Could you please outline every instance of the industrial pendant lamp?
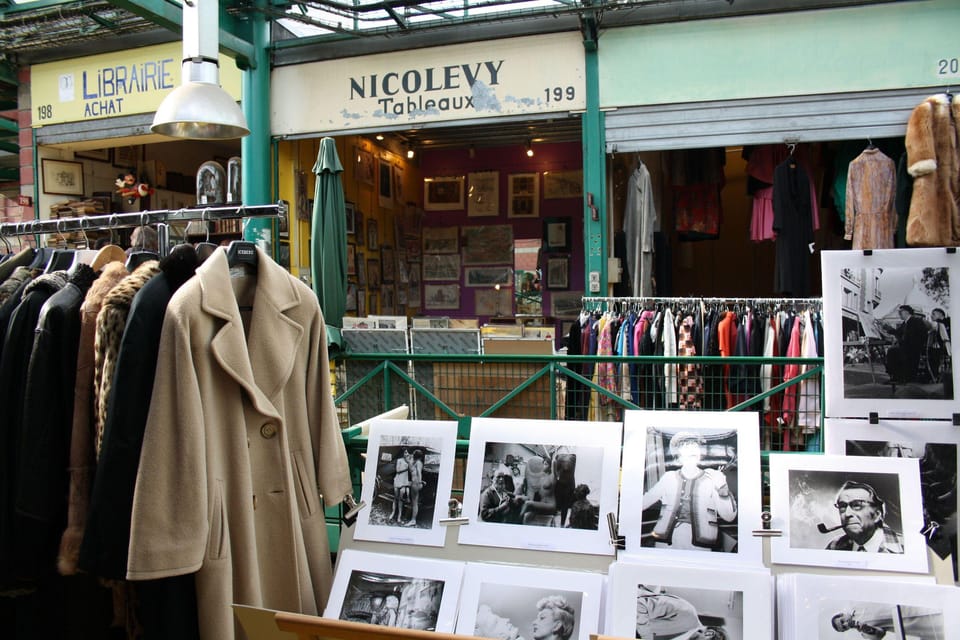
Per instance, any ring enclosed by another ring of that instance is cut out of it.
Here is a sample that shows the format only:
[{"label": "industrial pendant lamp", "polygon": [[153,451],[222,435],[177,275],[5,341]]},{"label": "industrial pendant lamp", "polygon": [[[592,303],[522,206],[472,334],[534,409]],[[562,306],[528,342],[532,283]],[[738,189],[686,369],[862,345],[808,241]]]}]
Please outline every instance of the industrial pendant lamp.
[{"label": "industrial pendant lamp", "polygon": [[162,102],[156,112],[151,128],[154,133],[180,138],[195,139],[231,139],[245,136],[250,133],[243,114],[235,100],[220,86],[218,62],[219,0],[184,0],[182,12],[183,52],[181,85],[172,91]]}]

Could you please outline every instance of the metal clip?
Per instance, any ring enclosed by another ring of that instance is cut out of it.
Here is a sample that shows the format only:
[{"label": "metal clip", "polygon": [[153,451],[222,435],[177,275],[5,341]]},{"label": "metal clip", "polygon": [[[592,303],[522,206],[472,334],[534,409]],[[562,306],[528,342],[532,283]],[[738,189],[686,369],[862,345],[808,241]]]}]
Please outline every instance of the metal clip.
[{"label": "metal clip", "polygon": [[619,534],[619,528],[616,516],[613,512],[608,512],[607,516],[607,520],[610,538],[610,543],[618,550],[625,550],[625,536]]},{"label": "metal clip", "polygon": [[343,521],[348,527],[354,524],[359,513],[366,505],[366,503],[362,501],[358,504],[350,493],[343,497],[343,503],[347,506],[348,510],[343,516]]},{"label": "metal clip", "polygon": [[462,504],[456,498],[451,498],[448,502],[448,516],[439,520],[439,525],[450,526],[457,526],[469,524],[469,518],[462,516]]},{"label": "metal clip", "polygon": [[778,529],[771,529],[772,514],[768,511],[763,511],[761,514],[761,528],[752,530],[752,535],[756,537],[782,537],[782,530]]}]

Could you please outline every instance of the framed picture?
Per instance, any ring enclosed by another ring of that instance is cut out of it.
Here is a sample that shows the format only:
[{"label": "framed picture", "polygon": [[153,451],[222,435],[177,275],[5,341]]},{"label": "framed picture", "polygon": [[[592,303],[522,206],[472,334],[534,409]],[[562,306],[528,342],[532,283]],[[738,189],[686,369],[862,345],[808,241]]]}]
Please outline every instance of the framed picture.
[{"label": "framed picture", "polygon": [[513,269],[508,266],[496,266],[494,267],[469,267],[465,269],[465,284],[469,287],[482,287],[491,288],[498,284],[502,287],[509,287],[513,281]]},{"label": "framed picture", "polygon": [[765,570],[712,569],[708,571],[700,566],[679,566],[674,563],[636,563],[617,561],[610,566],[607,593],[609,604],[604,632],[615,637],[657,638],[661,637],[722,638],[729,640],[768,640],[774,637],[773,610],[773,589],[770,573]]},{"label": "framed picture", "polygon": [[357,294],[357,315],[360,317],[364,317],[367,315],[367,311],[366,290],[358,287]]},{"label": "framed picture", "polygon": [[379,243],[378,224],[376,219],[371,218],[366,221],[367,250],[376,251],[379,249]]},{"label": "framed picture", "polygon": [[301,169],[294,172],[296,215],[298,220],[312,222],[312,205],[313,199],[309,197],[307,186],[307,173]]},{"label": "framed picture", "polygon": [[960,433],[950,422],[927,422],[920,426],[913,420],[879,420],[878,424],[869,424],[866,420],[829,419],[825,421],[825,450],[827,454],[878,457],[914,458],[919,460],[920,486],[923,508],[923,533],[928,547],[942,560],[952,555],[951,562],[955,568],[958,560],[952,553],[957,544],[957,530],[943,524],[957,521],[957,491],[945,491],[944,487],[955,487],[958,469],[958,446],[960,442]]},{"label": "framed picture", "polygon": [[394,205],[394,200],[393,189],[394,185],[393,174],[393,165],[387,158],[377,158],[378,178],[378,202],[382,208],[392,209]]},{"label": "framed picture", "polygon": [[470,517],[470,524],[460,528],[459,543],[601,555],[614,555],[605,514],[616,512],[621,434],[620,423],[482,418],[474,418],[472,422],[464,489],[464,514]]},{"label": "framed picture", "polygon": [[381,306],[380,313],[387,314],[392,314],[396,313],[396,303],[395,288],[393,284],[385,284],[382,286],[381,297]]},{"label": "framed picture", "polygon": [[546,261],[547,265],[546,272],[546,287],[553,290],[560,289],[567,289],[569,286],[569,256],[549,256]]},{"label": "framed picture", "polygon": [[913,249],[909,251],[877,250],[868,256],[856,251],[822,251],[824,354],[825,369],[833,374],[842,374],[842,384],[826,385],[826,415],[833,417],[867,417],[872,411],[885,418],[949,418],[958,410],[953,382],[958,373],[958,346],[949,339],[951,319],[960,312],[960,296],[952,296],[952,285],[957,277],[958,254],[939,249]]},{"label": "framed picture", "polygon": [[396,278],[396,261],[393,247],[389,245],[381,245],[380,251],[381,253],[381,275],[383,283],[393,283]]},{"label": "framed picture", "polygon": [[499,171],[486,171],[484,172],[473,172],[468,174],[467,213],[468,217],[490,217],[499,215]]},{"label": "framed picture", "polygon": [[[466,563],[456,633],[491,638],[566,638],[570,640],[589,640],[591,634],[596,634],[599,629],[603,576],[596,573],[498,564]],[[557,630],[545,632],[546,626]]]},{"label": "framed picture", "polygon": [[779,637],[786,638],[915,639],[951,638],[960,626],[960,593],[955,586],[906,581],[901,577],[830,575],[791,573],[777,576]]},{"label": "framed picture", "polygon": [[288,242],[280,242],[278,246],[278,263],[286,269],[290,269],[290,246]]},{"label": "framed picture", "polygon": [[126,145],[124,146],[116,147],[113,152],[113,166],[129,171],[135,169],[141,159],[141,147],[138,145]]},{"label": "framed picture", "polygon": [[501,287],[499,288],[492,287],[488,288],[481,288],[475,289],[474,298],[474,308],[476,315],[483,316],[499,317],[513,314],[513,289],[510,287]]},{"label": "framed picture", "polygon": [[569,251],[571,246],[571,239],[572,221],[568,218],[546,218],[543,223],[543,242],[542,247],[545,252],[562,252]]},{"label": "framed picture", "polygon": [[346,293],[346,301],[345,310],[356,312],[357,310],[357,286],[352,283],[348,283]]},{"label": "framed picture", "polygon": [[508,217],[515,218],[536,218],[539,213],[539,173],[520,173],[518,174],[510,174],[508,178]]},{"label": "framed picture", "polygon": [[464,176],[451,176],[449,177],[442,177],[424,178],[424,209],[428,211],[459,211],[464,209]]},{"label": "framed picture", "polygon": [[42,158],[43,193],[62,195],[84,195],[84,189],[83,162],[57,160]]},{"label": "framed picture", "polygon": [[450,309],[460,309],[460,286],[457,284],[424,284],[425,308],[429,310]]},{"label": "framed picture", "polygon": [[105,149],[94,149],[75,152],[74,157],[93,160],[110,163],[112,159],[112,149],[107,148]]},{"label": "framed picture", "polygon": [[279,217],[278,224],[278,231],[280,238],[289,238],[289,223],[290,209],[289,202],[284,201],[285,208]]},{"label": "framed picture", "polygon": [[324,617],[391,627],[452,633],[455,627],[457,604],[465,566],[462,562],[409,557],[396,554],[378,554],[346,548],[338,554],[337,566]]},{"label": "framed picture", "polygon": [[[405,203],[406,194],[404,188],[404,169],[401,165],[397,164],[393,166],[393,193],[395,201],[399,206],[403,206]],[[398,233],[398,238],[401,237]]]},{"label": "framed picture", "polygon": [[407,306],[413,308],[419,308],[421,304],[422,291],[421,286],[421,272],[419,263],[410,263],[409,268],[409,282],[407,286]]},{"label": "framed picture", "polygon": [[567,171],[543,171],[543,195],[544,199],[558,199],[582,197],[583,191],[583,174],[582,170],[571,170]]},{"label": "framed picture", "polygon": [[469,265],[480,264],[513,264],[514,254],[513,229],[512,225],[465,226],[463,231],[464,241],[463,255],[465,264]]},{"label": "framed picture", "polygon": [[375,183],[375,160],[373,154],[359,146],[354,147],[356,164],[355,173],[355,177],[358,182],[368,185],[372,187]]},{"label": "framed picture", "polygon": [[585,292],[581,291],[561,292],[555,292],[550,294],[550,315],[555,318],[574,318],[579,314],[583,307],[582,300]]},{"label": "framed picture", "polygon": [[350,202],[345,202],[345,223],[346,233],[349,235],[354,235],[356,228],[356,212],[354,203]]},{"label": "framed picture", "polygon": [[[356,252],[356,270],[357,282],[359,286],[365,286],[367,283],[366,261],[365,254],[361,252]],[[353,245],[348,245],[348,249]]]},{"label": "framed picture", "polygon": [[353,276],[357,274],[356,262],[357,260],[355,245],[351,244],[347,244],[346,251],[347,249],[347,276]]},{"label": "framed picture", "polygon": [[366,282],[368,289],[375,290],[380,288],[382,280],[381,281],[380,261],[376,258],[368,258],[366,261],[367,265]]},{"label": "framed picture", "polygon": [[[370,507],[361,511],[356,524],[354,539],[434,546],[444,546],[445,530],[438,521],[447,515],[447,506],[451,492],[457,432],[456,421],[383,420],[373,422],[370,427],[361,497]],[[389,319],[376,318],[378,328],[397,328],[396,321],[390,327]]]},{"label": "framed picture", "polygon": [[423,254],[454,254],[459,253],[459,227],[454,226],[450,227],[427,227],[423,229]]},{"label": "framed picture", "polygon": [[[627,540],[624,555],[670,558],[732,564],[762,563],[762,550],[759,538],[751,534],[760,521],[760,458],[757,414],[736,412],[687,412],[630,410],[625,412],[620,530]],[[676,522],[675,513],[686,505],[678,504],[676,497],[685,479],[696,478],[690,485],[690,522]]]},{"label": "framed picture", "polygon": [[408,328],[408,320],[406,316],[390,315],[375,315],[369,317],[376,322],[376,328],[381,329],[389,329],[402,331],[406,331]]},{"label": "framed picture", "polygon": [[454,254],[425,254],[423,257],[423,280],[443,280],[460,281],[460,266],[461,262],[460,255]]},{"label": "framed picture", "polygon": [[838,567],[848,569],[876,570],[927,573],[928,565],[925,539],[921,532],[923,521],[918,460],[905,458],[876,458],[832,455],[802,456],[787,454],[771,454],[769,458],[771,527],[783,530],[783,537],[771,538],[771,561],[775,563]]}]

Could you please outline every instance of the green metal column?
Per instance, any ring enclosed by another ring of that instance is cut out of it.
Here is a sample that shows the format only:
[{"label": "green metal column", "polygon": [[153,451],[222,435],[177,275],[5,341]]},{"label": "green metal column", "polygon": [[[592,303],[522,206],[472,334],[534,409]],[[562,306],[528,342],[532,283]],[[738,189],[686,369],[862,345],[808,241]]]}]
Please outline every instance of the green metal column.
[{"label": "green metal column", "polygon": [[582,27],[584,38],[586,98],[586,110],[582,117],[582,136],[584,171],[584,217],[583,238],[586,263],[584,290],[586,295],[603,296],[607,290],[607,246],[606,177],[604,115],[600,110],[599,89],[598,35],[596,17],[588,16],[583,18]]},{"label": "green metal column", "polygon": [[[245,69],[242,76],[242,108],[251,133],[242,139],[241,146],[242,155],[241,184],[243,202],[248,205],[268,204],[272,201],[270,177],[271,173],[271,140],[269,115],[270,93],[270,62],[268,53],[269,39],[269,23],[261,12],[254,12],[250,15],[254,56],[254,67]],[[255,242],[270,255],[274,256],[275,244],[273,235],[274,221],[269,218],[249,218],[244,221],[243,235],[245,240]],[[265,4],[263,0],[258,0],[257,5]]]}]

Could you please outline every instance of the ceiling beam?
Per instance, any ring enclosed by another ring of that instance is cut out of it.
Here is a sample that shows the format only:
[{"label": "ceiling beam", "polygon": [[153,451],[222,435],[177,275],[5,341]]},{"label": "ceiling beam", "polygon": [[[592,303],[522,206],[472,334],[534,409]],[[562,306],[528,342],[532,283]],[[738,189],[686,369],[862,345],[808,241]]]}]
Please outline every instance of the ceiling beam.
[{"label": "ceiling beam", "polygon": [[5,118],[0,118],[0,134],[5,133],[19,133],[19,126],[16,122],[9,120]]},{"label": "ceiling beam", "polygon": [[[235,57],[239,68],[255,68],[255,57],[249,25],[239,20],[220,6],[219,48]],[[178,34],[182,34],[182,9],[164,0],[109,0],[111,5],[124,9],[161,27]]]},{"label": "ceiling beam", "polygon": [[20,149],[19,145],[15,143],[5,142],[0,141],[0,151],[3,151],[15,154],[19,153]]}]

